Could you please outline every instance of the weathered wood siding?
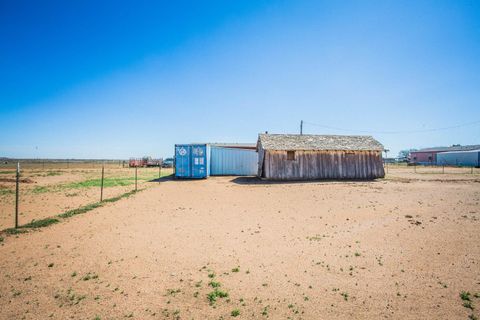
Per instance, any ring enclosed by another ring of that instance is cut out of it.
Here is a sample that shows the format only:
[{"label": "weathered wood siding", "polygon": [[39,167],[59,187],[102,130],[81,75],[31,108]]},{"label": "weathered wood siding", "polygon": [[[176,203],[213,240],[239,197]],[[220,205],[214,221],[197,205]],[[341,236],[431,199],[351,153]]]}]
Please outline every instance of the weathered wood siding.
[{"label": "weathered wood siding", "polygon": [[263,167],[259,171],[263,178],[278,180],[299,180],[322,179],[372,179],[384,177],[385,175],[380,151],[295,151],[295,160],[287,160],[287,151],[258,150],[262,153],[263,166],[261,161],[258,165]]}]

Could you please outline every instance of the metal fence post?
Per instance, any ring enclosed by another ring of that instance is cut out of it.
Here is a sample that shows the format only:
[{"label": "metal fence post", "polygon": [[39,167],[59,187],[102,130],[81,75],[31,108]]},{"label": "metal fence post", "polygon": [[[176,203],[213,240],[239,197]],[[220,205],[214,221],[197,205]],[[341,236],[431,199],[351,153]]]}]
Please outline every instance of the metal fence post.
[{"label": "metal fence post", "polygon": [[135,191],[137,191],[137,171],[138,167],[135,167]]},{"label": "metal fence post", "polygon": [[159,165],[159,182],[160,184],[161,174],[161,165]]},{"label": "metal fence post", "polygon": [[103,195],[104,179],[104,165],[102,165],[102,169],[101,182],[101,189],[100,202],[104,201],[103,200]]},{"label": "metal fence post", "polygon": [[19,202],[19,187],[20,169],[20,164],[21,163],[17,162],[16,179],[16,191],[15,210],[15,228],[18,228],[18,220]]}]

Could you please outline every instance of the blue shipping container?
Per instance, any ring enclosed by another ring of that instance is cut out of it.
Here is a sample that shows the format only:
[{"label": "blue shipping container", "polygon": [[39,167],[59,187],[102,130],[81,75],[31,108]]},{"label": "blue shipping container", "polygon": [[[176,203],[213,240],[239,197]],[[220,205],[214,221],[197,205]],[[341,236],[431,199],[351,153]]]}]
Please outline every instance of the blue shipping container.
[{"label": "blue shipping container", "polygon": [[222,175],[247,176],[256,175],[258,170],[258,154],[256,150],[236,148],[220,147],[211,146],[211,159],[210,163],[211,169],[210,168],[211,175]]},{"label": "blue shipping container", "polygon": [[194,178],[196,179],[209,177],[210,173],[210,146],[206,144],[184,144],[180,145],[175,145],[175,176],[179,178]]}]

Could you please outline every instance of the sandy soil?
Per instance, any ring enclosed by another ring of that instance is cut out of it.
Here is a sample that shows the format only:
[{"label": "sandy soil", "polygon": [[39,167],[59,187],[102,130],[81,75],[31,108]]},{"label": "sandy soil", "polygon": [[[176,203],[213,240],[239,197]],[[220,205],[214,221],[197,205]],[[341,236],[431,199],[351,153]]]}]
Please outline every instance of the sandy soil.
[{"label": "sandy soil", "polygon": [[[238,310],[240,319],[467,319],[472,314],[479,317],[480,299],[472,296],[480,291],[480,182],[465,175],[439,181],[435,178],[410,179],[397,172],[386,179],[372,182],[265,183],[247,178],[218,177],[199,181],[165,181],[133,196],[41,230],[15,236],[6,236],[0,248],[0,319],[116,319],[121,318],[150,319],[230,319]],[[470,291],[474,310],[464,307],[459,295],[461,291]],[[229,295],[211,304],[207,297],[215,288]]]},{"label": "sandy soil", "polygon": [[[101,175],[101,168],[89,169],[91,168],[74,167],[76,168],[64,169],[60,168],[44,170],[40,169],[22,169],[22,180],[28,180],[20,185],[19,225],[25,224],[32,221],[53,216],[100,200],[100,186],[93,187],[69,188],[68,184],[94,179],[99,179]],[[0,174],[0,230],[13,227],[14,223],[15,201],[15,172],[7,173]],[[137,172],[138,177],[137,188],[146,188],[152,185],[149,181],[157,176],[159,168],[139,168]],[[134,178],[134,169],[124,168],[112,168],[106,167],[104,174],[104,178]],[[121,195],[134,189],[134,180],[130,180],[130,185],[123,186],[105,187],[103,193],[104,199]],[[171,174],[172,169],[163,169],[162,174]]]}]

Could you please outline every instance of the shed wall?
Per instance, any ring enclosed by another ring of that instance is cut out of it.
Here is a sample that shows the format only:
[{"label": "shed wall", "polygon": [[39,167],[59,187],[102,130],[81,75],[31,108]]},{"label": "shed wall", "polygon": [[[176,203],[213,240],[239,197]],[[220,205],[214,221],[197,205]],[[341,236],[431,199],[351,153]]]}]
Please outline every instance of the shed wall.
[{"label": "shed wall", "polygon": [[264,178],[278,180],[301,180],[324,179],[372,179],[384,177],[385,175],[380,151],[295,151],[295,160],[287,160],[287,151],[279,151],[265,150],[263,166],[263,170],[259,170]]},{"label": "shed wall", "polygon": [[232,148],[216,147],[212,146],[211,148],[210,171],[211,175],[232,175],[243,176],[256,175],[258,167],[258,153],[254,150],[248,149]]}]

